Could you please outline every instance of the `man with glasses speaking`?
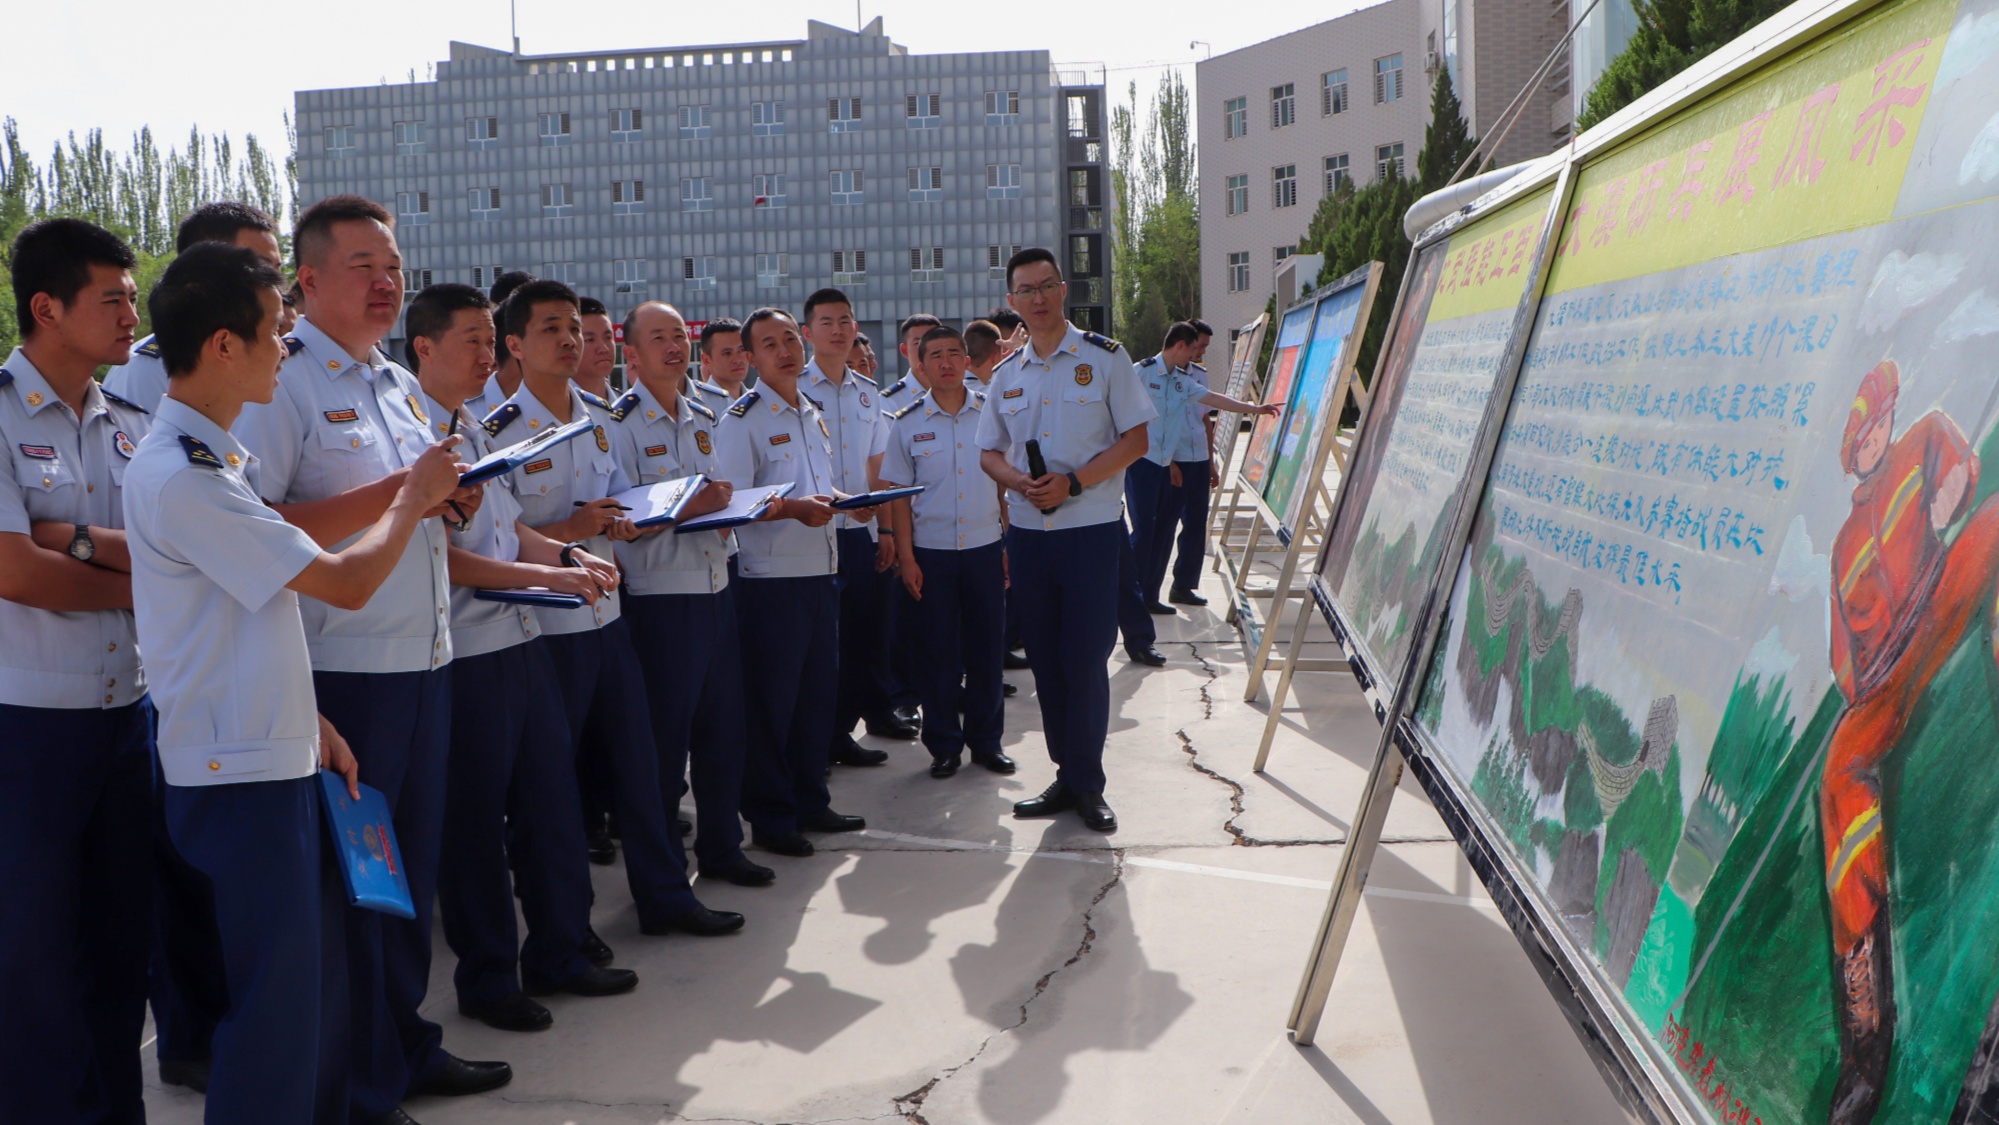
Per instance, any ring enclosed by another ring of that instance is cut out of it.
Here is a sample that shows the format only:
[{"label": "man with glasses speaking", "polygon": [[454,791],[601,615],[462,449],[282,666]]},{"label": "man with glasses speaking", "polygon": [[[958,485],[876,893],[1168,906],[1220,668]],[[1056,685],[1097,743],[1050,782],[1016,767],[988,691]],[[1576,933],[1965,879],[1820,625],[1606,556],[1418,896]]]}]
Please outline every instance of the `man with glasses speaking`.
[{"label": "man with glasses speaking", "polygon": [[1016,817],[1037,817],[1074,809],[1085,825],[1099,831],[1115,831],[1116,817],[1104,798],[1103,750],[1109,719],[1108,659],[1117,636],[1116,614],[1120,543],[1124,533],[1121,486],[1126,468],[1147,450],[1147,425],[1158,415],[1129,357],[1114,340],[1077,329],[1064,319],[1066,288],[1054,255],[1045,248],[1017,252],[1006,264],[1010,305],[1024,320],[1029,340],[995,369],[977,435],[983,469],[1006,490],[1010,527],[1006,538],[1013,597],[1019,598],[1021,630],[1042,711],[1044,735],[1058,777],[1042,794],[1015,805]]}]

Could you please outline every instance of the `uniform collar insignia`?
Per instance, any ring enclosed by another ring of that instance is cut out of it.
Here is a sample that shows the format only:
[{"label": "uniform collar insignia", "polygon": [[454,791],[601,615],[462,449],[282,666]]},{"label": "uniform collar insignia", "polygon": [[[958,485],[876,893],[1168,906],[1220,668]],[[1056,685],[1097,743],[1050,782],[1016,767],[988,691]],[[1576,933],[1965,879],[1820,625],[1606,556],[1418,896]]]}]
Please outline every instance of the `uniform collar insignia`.
[{"label": "uniform collar insignia", "polygon": [[150,359],[157,359],[161,358],[159,346],[154,336],[149,335],[133,349],[135,354],[144,356]]},{"label": "uniform collar insignia", "polygon": [[619,422],[624,421],[641,399],[636,388],[629,390],[614,403],[610,408],[612,420]]},{"label": "uniform collar insignia", "polygon": [[223,467],[223,461],[201,440],[190,435],[183,434],[178,437],[188,460],[192,464],[219,469]]},{"label": "uniform collar insignia", "polygon": [[521,415],[521,408],[516,404],[508,402],[495,409],[484,418],[481,424],[491,437],[496,437]]},{"label": "uniform collar insignia", "polygon": [[760,394],[759,390],[752,389],[728,408],[728,412],[731,416],[742,418],[746,416],[751,406],[758,401]]}]

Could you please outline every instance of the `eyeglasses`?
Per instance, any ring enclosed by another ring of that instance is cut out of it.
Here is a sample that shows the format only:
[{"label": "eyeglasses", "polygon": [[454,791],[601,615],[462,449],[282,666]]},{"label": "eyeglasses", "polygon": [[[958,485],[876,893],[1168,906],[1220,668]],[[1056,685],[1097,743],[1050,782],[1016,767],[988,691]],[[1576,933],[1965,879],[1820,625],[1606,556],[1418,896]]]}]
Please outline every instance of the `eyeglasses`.
[{"label": "eyeglasses", "polygon": [[1063,286],[1064,282],[1058,279],[1043,283],[1037,286],[1024,286],[1012,289],[1010,292],[1013,297],[1024,300],[1030,299],[1035,297],[1052,295]]}]

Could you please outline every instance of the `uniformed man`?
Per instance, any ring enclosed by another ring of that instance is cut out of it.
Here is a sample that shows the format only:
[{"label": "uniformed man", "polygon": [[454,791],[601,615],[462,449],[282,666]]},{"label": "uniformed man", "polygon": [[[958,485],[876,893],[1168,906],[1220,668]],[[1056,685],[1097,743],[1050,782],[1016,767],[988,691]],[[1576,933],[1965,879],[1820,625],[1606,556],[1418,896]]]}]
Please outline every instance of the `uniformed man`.
[{"label": "uniformed man", "polygon": [[879,361],[871,340],[866,334],[856,332],[850,359],[852,367],[866,378],[872,381],[879,366]]},{"label": "uniformed man", "polygon": [[[838,700],[830,752],[835,765],[876,766],[887,761],[887,752],[862,746],[852,738],[855,728],[864,718],[872,736],[913,739],[919,731],[893,713],[894,684],[888,665],[887,625],[882,574],[893,561],[893,543],[879,545],[873,530],[874,511],[865,509],[834,516],[839,552],[838,586],[840,595]],[[815,291],[805,302],[803,332],[813,351],[797,387],[818,409],[829,433],[833,458],[832,488],[841,494],[869,492],[883,452],[885,423],[877,385],[847,364],[855,341],[855,323],[849,299],[840,290],[828,288]]]},{"label": "uniformed man", "polygon": [[[347,954],[353,997],[353,1102],[356,1121],[393,1120],[404,1097],[420,1094],[463,1095],[496,1088],[512,1078],[505,1062],[466,1062],[441,1049],[442,1028],[418,1013],[430,980],[431,922],[441,844],[450,720],[450,596],[444,504],[438,504],[408,544],[384,588],[361,608],[306,597],[301,606],[319,708],[352,744],[362,764],[362,780],[382,792],[392,812],[416,912],[412,921],[362,909],[347,912]],[[332,196],[305,209],[294,231],[293,248],[305,301],[272,402],[246,406],[235,432],[258,461],[255,485],[277,512],[326,547],[344,544],[376,522],[397,495],[400,482],[432,440],[417,380],[376,346],[394,328],[403,304],[401,259],[387,210],[360,196]],[[460,489],[451,498],[465,512],[477,508],[478,489]]]},{"label": "uniformed man", "polygon": [[[212,884],[229,1004],[216,1033],[204,1119],[211,1125],[346,1121],[362,1090],[350,1086],[349,970],[343,919],[375,911],[348,907],[334,861],[322,857],[320,767],[342,774],[352,794],[360,769],[338,731],[315,711],[315,686],[299,594],[341,612],[358,613],[378,594],[391,593],[413,542],[421,546],[434,509],[453,492],[460,469],[455,439],[424,443],[390,484],[384,511],[335,554],[267,506],[249,479],[259,460],[229,432],[246,404],[271,402],[289,346],[278,334],[281,276],[252,250],[206,243],[186,250],[167,269],[148,303],[170,382],[151,431],[127,466],[125,504],[136,620],[158,706],[159,751],[171,843]],[[308,233],[307,260],[325,262],[324,229]],[[313,279],[307,289],[321,301],[332,296]]]},{"label": "uniformed man", "polygon": [[[997,368],[979,430],[983,468],[1008,491],[1010,578],[1021,603],[1021,624],[1043,716],[1044,734],[1058,777],[1041,795],[1015,805],[1016,817],[1043,816],[1074,808],[1086,827],[1114,831],[1117,819],[1104,797],[1103,748],[1110,716],[1107,659],[1115,639],[1120,543],[1129,548],[1120,511],[1123,471],[1146,450],[1148,425],[1157,415],[1128,357],[1116,342],[1071,326],[1064,318],[1065,283],[1051,251],[1030,247],[1008,262],[1009,301],[1027,324],[1030,342]],[[1030,474],[1030,442],[1034,442],[1047,471]]]},{"label": "uniformed man", "polygon": [[[906,317],[898,326],[898,352],[902,365],[902,378],[915,377],[918,393],[928,389],[928,384],[920,372],[919,355],[920,343],[925,334],[933,328],[941,326],[943,322],[933,314],[919,312]],[[894,404],[894,408],[898,410],[907,402]]]},{"label": "uniformed man", "polygon": [[839,552],[832,502],[838,494],[831,430],[817,406],[799,387],[805,367],[804,341],[792,316],[776,308],[760,308],[745,319],[743,333],[761,383],[731,406],[718,428],[719,476],[739,492],[761,486],[791,483],[792,493],[772,505],[765,519],[739,528],[737,603],[742,646],[748,732],[743,808],[755,844],[778,855],[810,856],[815,848],[801,831],[855,831],[865,827],[864,819],[832,811],[826,778],[834,732],[839,657]]},{"label": "uniformed man", "polygon": [[581,298],[583,346],[581,360],[574,381],[581,390],[603,402],[605,410],[616,395],[611,382],[611,375],[616,359],[616,344],[613,326],[608,309],[601,300],[586,296]]},{"label": "uniformed man", "polygon": [[[250,248],[278,269],[283,261],[275,221],[262,210],[246,203],[229,201],[203,204],[183,218],[176,231],[175,252],[183,252],[190,246],[209,240]],[[128,361],[111,369],[104,378],[103,388],[149,411],[155,407],[167,388],[167,380],[155,340],[149,336],[136,344]]]},{"label": "uniformed man", "polygon": [[[582,809],[587,830],[589,860],[604,866],[615,862],[616,855],[612,832],[614,799],[611,760],[613,750],[607,743],[605,733],[594,724],[582,733],[577,762],[581,788]],[[615,344],[612,324],[605,304],[596,298],[584,296],[579,298],[583,343],[580,362],[572,381],[583,394],[585,404],[600,412],[608,412],[613,394],[609,376],[615,361]]]},{"label": "uniformed man", "polygon": [[[519,390],[522,377],[519,362],[502,347],[493,372],[479,395],[467,400],[466,409],[481,418],[503,404]],[[496,325],[505,322],[504,303],[516,288],[535,278],[527,271],[514,270],[503,273],[495,279],[489,293]]]},{"label": "uniformed man", "polygon": [[[1194,526],[1205,536],[1205,499],[1208,483],[1206,410],[1273,417],[1283,409],[1277,404],[1258,405],[1208,390],[1204,379],[1191,372],[1192,357],[1201,336],[1192,323],[1183,321],[1169,327],[1160,353],[1140,363],[1137,369],[1161,421],[1149,431],[1148,451],[1126,471],[1126,498],[1131,526],[1131,545],[1139,570],[1140,596],[1148,613],[1171,616],[1178,612],[1158,599],[1174,543],[1174,528],[1184,511],[1185,480],[1195,479],[1194,491],[1202,495],[1202,522]],[[1199,554],[1193,555],[1193,583],[1198,584]],[[1183,592],[1176,579],[1176,595]],[[1183,542],[1182,558],[1189,557]]]},{"label": "uniformed man", "polygon": [[92,376],[97,366],[125,362],[137,323],[132,251],[114,235],[83,220],[64,218],[30,224],[12,244],[11,276],[22,340],[0,373],[0,578],[0,817],[0,1059],[0,1120],[12,1122],[143,1121],[139,1049],[146,1004],[153,865],[151,778],[154,715],[135,640],[122,494],[131,458],[150,425],[148,413],[99,388]]},{"label": "uniformed man", "polygon": [[[733,535],[701,531],[684,535],[662,528],[615,545],[628,593],[624,603],[645,678],[665,806],[677,808],[689,773],[699,822],[695,845],[700,875],[746,886],[768,886],[776,874],[743,855],[740,814],[745,735],[739,629],[727,563]],[[691,389],[687,373],[692,348],[684,318],[670,305],[649,301],[628,314],[624,326],[627,367],[634,381],[611,410],[611,444],[622,473],[639,486],[704,474],[711,480],[686,508],[688,518],[726,507],[733,488],[717,478],[717,412]]]},{"label": "uniformed man", "polygon": [[709,321],[699,332],[702,373],[708,382],[722,389],[728,396],[731,404],[750,389],[750,364],[747,350],[742,341],[741,324],[731,318],[718,318]]},{"label": "uniformed man", "polygon": [[967,388],[973,390],[984,390],[991,380],[993,371],[1004,357],[1001,347],[1001,332],[990,320],[978,319],[967,325],[963,334],[967,365],[964,381]]},{"label": "uniformed man", "polygon": [[965,389],[966,354],[958,331],[939,325],[926,331],[915,354],[929,390],[921,399],[893,414],[887,452],[880,473],[884,486],[922,485],[925,491],[896,505],[907,510],[898,521],[899,576],[911,600],[911,632],[921,646],[923,741],[932,756],[931,776],[944,779],[956,773],[967,749],[974,762],[996,773],[1014,773],[1015,763],[1000,749],[1003,730],[1002,666],[1005,580],[1000,495],[981,468],[977,434],[986,395]]},{"label": "uniformed man", "polygon": [[[609,561],[583,558],[583,567],[562,567],[559,544],[523,525],[511,476],[488,485],[481,506],[451,532],[453,715],[439,900],[444,933],[459,961],[454,977],[460,1013],[502,1030],[533,1031],[552,1025],[552,1014],[528,995],[555,992],[598,997],[632,990],[637,974],[593,964],[594,943],[589,923],[591,900],[571,737],[535,611],[524,605],[481,600],[477,590],[541,587],[598,601],[618,580]],[[411,301],[405,320],[423,391],[423,405],[436,436],[460,435],[464,459],[474,462],[491,451],[493,440],[462,404],[482,387],[494,364],[495,334],[488,298],[470,285],[446,284],[427,287]],[[524,944],[517,936],[512,865],[519,875],[520,910],[528,926]]]},{"label": "uniformed man", "polygon": [[[1168,603],[1198,606],[1207,605],[1207,598],[1197,592],[1207,548],[1207,532],[1211,494],[1221,484],[1220,470],[1212,462],[1217,412],[1197,402],[1189,408],[1187,423],[1174,454],[1176,472],[1169,482],[1164,504],[1178,522],[1178,533],[1169,528],[1161,533],[1176,544]],[[1202,319],[1189,320],[1198,334],[1186,373],[1203,386],[1212,388],[1203,361],[1214,336],[1213,328]],[[1171,494],[1178,489],[1177,503]]]},{"label": "uniformed man", "polygon": [[[643,679],[618,595],[613,591],[590,606],[576,609],[536,609],[544,644],[549,647],[573,740],[581,740],[594,726],[610,756],[615,804],[628,879],[643,932],[652,936],[678,931],[707,936],[733,932],[744,925],[740,914],[707,910],[691,889],[672,816],[667,810]],[[613,496],[631,485],[611,453],[608,413],[589,406],[571,380],[581,357],[579,298],[566,284],[544,279],[525,283],[509,297],[504,328],[506,346],[522,364],[522,389],[484,420],[484,428],[499,445],[510,445],[550,428],[590,416],[597,424],[591,433],[557,445],[512,473],[525,524],[563,544],[558,560],[565,565],[581,565],[581,552],[601,559],[612,555],[611,538],[630,539],[636,535]]]}]

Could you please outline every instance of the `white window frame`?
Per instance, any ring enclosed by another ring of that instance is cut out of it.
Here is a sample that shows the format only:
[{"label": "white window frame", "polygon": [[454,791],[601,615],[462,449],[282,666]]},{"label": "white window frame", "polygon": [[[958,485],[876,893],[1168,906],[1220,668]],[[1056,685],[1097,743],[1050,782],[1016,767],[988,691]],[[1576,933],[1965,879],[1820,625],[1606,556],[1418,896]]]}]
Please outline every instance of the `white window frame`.
[{"label": "white window frame", "polygon": [[908,197],[909,202],[922,203],[940,202],[943,198],[942,179],[942,166],[916,166],[907,169]]},{"label": "white window frame", "polygon": [[756,278],[756,287],[764,289],[781,288],[789,278],[789,255],[781,252],[775,253],[759,253],[755,256]]},{"label": "white window frame", "polygon": [[912,281],[920,283],[929,283],[942,282],[944,278],[944,266],[943,247],[910,247],[910,270]]},{"label": "white window frame", "polygon": [[1016,90],[992,90],[985,93],[985,123],[989,126],[1003,126],[1019,124],[1020,119],[1020,92]]},{"label": "white window frame", "polygon": [[473,187],[468,190],[468,204],[472,219],[476,222],[498,221],[500,217],[500,190],[497,186]]},{"label": "white window frame", "polygon": [[1404,158],[1404,145],[1401,141],[1389,144],[1376,146],[1376,180],[1385,179],[1388,174],[1388,165],[1392,162],[1398,175],[1406,176],[1406,164]]},{"label": "white window frame", "polygon": [[634,143],[640,140],[643,134],[643,109],[638,107],[614,108],[610,112],[611,141],[621,143]]},{"label": "white window frame", "polygon": [[427,127],[425,121],[417,119],[394,122],[395,155],[400,156],[424,155],[427,151]]},{"label": "white window frame", "polygon": [[637,179],[629,181],[613,181],[611,192],[612,211],[614,215],[628,215],[641,214],[646,211],[645,182]]},{"label": "white window frame", "polygon": [[788,205],[786,178],[782,172],[752,174],[752,202],[755,209],[783,208]]},{"label": "white window frame", "polygon": [[759,136],[783,135],[786,131],[784,104],[782,100],[753,102],[752,107],[752,134]]},{"label": "white window frame", "polygon": [[687,212],[704,211],[713,211],[715,204],[712,189],[712,181],[707,177],[683,177],[680,182],[680,196],[682,203],[682,210]]},{"label": "white window frame", "polygon": [[1247,95],[1224,100],[1224,140],[1236,139],[1247,135]]},{"label": "white window frame", "polygon": [[1006,263],[1022,249],[1021,244],[989,244],[987,248],[987,260],[988,276],[990,280],[1004,281],[1006,277]]},{"label": "white window frame", "polygon": [[1228,253],[1228,265],[1229,275],[1228,288],[1230,292],[1248,292],[1250,287],[1250,255],[1248,251]]},{"label": "white window frame", "polygon": [[866,251],[855,249],[832,250],[832,262],[833,284],[837,286],[856,286],[866,284],[868,276],[867,272]]},{"label": "white window frame", "polygon": [[912,130],[935,129],[941,127],[941,94],[935,93],[905,95],[906,128]]},{"label": "white window frame", "polygon": [[865,197],[863,169],[835,169],[830,173],[831,201],[834,206],[853,206],[863,204]]},{"label": "white window frame", "polygon": [[1328,195],[1334,194],[1342,181],[1351,182],[1350,154],[1342,153],[1325,157],[1323,161],[1324,185],[1324,193]]},{"label": "white window frame", "polygon": [[645,259],[613,259],[613,289],[616,294],[642,295],[648,291],[647,267],[648,263]]},{"label": "white window frame", "polygon": [[712,135],[712,128],[709,103],[693,103],[679,106],[677,112],[680,139],[709,139]]},{"label": "white window frame", "polygon": [[682,257],[682,280],[684,287],[696,289],[715,288],[717,284],[715,273],[715,257],[706,255]]},{"label": "white window frame", "polygon": [[986,195],[989,200],[1020,198],[1022,193],[1022,171],[1020,163],[1009,164],[987,164],[986,169]]},{"label": "white window frame", "polygon": [[568,183],[541,184],[542,208],[542,219],[555,219],[572,217],[574,213],[574,197],[572,185]]},{"label": "white window frame", "polygon": [[323,136],[324,147],[328,157],[335,159],[352,159],[356,153],[356,129],[352,124],[326,126]]},{"label": "white window frame", "polygon": [[399,226],[427,225],[431,219],[429,192],[425,189],[397,192],[397,221]]},{"label": "white window frame", "polygon": [[1351,107],[1348,86],[1347,68],[1338,68],[1322,74],[1321,99],[1321,108],[1322,116],[1331,116],[1347,112]]},{"label": "white window frame", "polygon": [[1231,216],[1246,214],[1248,210],[1248,183],[1249,177],[1247,173],[1228,175],[1225,180],[1226,195],[1225,214]]},{"label": "white window frame", "polygon": [[484,116],[482,117],[470,117],[466,119],[466,136],[468,147],[474,150],[497,148],[499,132],[497,116]]},{"label": "white window frame", "polygon": [[405,296],[411,296],[433,284],[434,270],[407,266],[402,271]]},{"label": "white window frame", "polygon": [[1271,126],[1273,130],[1290,126],[1297,121],[1295,83],[1285,83],[1271,88]]},{"label": "white window frame", "polygon": [[1399,100],[1404,96],[1403,79],[1403,54],[1397,54],[1377,58],[1374,62],[1374,104],[1386,104]]},{"label": "white window frame", "polygon": [[574,285],[577,265],[574,261],[564,261],[562,262],[544,262],[540,276],[547,279]]},{"label": "white window frame", "polygon": [[1273,167],[1272,189],[1273,193],[1273,209],[1293,207],[1297,204],[1297,173],[1295,163],[1286,165]]},{"label": "white window frame", "polygon": [[539,114],[539,142],[541,147],[552,147],[571,144],[574,140],[571,115],[565,111],[552,111]]},{"label": "white window frame", "polygon": [[861,112],[861,97],[834,97],[828,99],[829,123],[829,131],[835,133],[857,131],[863,127]]}]

